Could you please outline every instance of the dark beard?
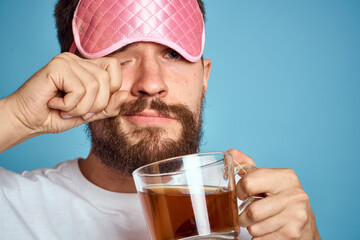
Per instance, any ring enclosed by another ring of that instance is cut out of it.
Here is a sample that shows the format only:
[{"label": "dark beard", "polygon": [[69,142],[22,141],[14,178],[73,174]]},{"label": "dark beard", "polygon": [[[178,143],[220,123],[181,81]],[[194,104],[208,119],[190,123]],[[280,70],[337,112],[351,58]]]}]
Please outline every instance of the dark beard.
[{"label": "dark beard", "polygon": [[[182,104],[168,105],[159,99],[153,99],[150,103],[149,108],[158,111],[161,115],[168,116],[173,116],[181,122],[182,130],[180,138],[176,141],[170,139],[166,139],[161,136],[164,130],[156,127],[140,127],[131,133],[124,133],[119,124],[119,118],[115,117],[96,121],[89,123],[89,129],[92,142],[92,153],[100,159],[104,165],[125,175],[130,175],[137,168],[150,163],[167,158],[189,154],[198,152],[202,134],[201,128],[202,122],[201,111],[202,113],[202,106],[198,117],[186,106]],[[119,116],[129,115],[143,111],[149,105],[148,99],[144,97],[140,97],[134,102],[127,103],[123,104]],[[141,140],[137,143],[131,144],[129,137],[132,134]]]}]

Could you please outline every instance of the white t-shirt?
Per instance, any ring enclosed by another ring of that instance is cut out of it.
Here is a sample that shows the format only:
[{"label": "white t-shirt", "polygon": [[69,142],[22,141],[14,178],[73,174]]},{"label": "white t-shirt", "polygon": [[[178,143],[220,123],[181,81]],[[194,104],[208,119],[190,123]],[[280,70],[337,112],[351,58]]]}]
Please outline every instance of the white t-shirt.
[{"label": "white t-shirt", "polygon": [[[58,239],[65,240],[69,239],[86,240],[103,240],[122,239],[131,240],[150,239],[138,196],[137,194],[118,193],[105,190],[89,182],[82,174],[78,165],[78,159],[61,163],[54,168],[46,169],[39,169],[29,172],[25,171],[19,174],[0,168],[0,239],[12,240],[17,239],[25,240],[32,239],[41,240]],[[247,240],[252,238],[245,229],[241,229],[241,240]]]}]

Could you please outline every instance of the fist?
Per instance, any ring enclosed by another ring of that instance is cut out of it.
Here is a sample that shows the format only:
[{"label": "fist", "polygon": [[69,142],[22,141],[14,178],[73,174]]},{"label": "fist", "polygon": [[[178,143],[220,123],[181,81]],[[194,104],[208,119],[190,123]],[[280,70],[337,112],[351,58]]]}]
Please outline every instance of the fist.
[{"label": "fist", "polygon": [[128,92],[120,90],[122,79],[120,62],[115,58],[83,59],[71,53],[63,53],[54,57],[49,63],[30,78],[19,90],[9,97],[8,101],[15,116],[26,128],[32,129],[33,132],[38,134],[45,133],[58,133],[75,127],[87,122],[110,117],[118,115],[122,104],[128,96]]}]

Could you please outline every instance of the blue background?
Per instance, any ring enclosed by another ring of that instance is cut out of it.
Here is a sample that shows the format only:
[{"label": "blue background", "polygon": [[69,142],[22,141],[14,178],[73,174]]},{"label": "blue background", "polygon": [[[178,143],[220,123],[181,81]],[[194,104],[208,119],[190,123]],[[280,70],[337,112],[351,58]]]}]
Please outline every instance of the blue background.
[{"label": "blue background", "polygon": [[[323,239],[356,239],[360,234],[359,182],[360,148],[360,0],[244,0],[207,1],[207,39],[205,57],[212,59],[213,63],[205,109],[204,138],[202,151],[239,149],[250,155],[260,167],[291,168],[295,170],[308,194],[317,219],[317,224]],[[55,0],[9,1],[0,0],[1,53],[0,58],[0,98],[5,97],[12,93],[59,52],[53,15]],[[66,133],[38,136],[0,154],[1,166],[16,171],[29,170],[41,167],[51,167],[61,161],[87,156],[90,146],[83,125]]]}]

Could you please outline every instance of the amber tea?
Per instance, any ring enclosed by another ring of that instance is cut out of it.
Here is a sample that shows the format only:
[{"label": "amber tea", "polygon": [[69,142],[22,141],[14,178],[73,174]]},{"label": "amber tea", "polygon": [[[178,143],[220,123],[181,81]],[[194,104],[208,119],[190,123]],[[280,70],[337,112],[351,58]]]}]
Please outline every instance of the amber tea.
[{"label": "amber tea", "polygon": [[238,217],[237,199],[235,193],[235,173],[232,159],[230,154],[225,152],[208,152],[185,155],[159,161],[140,167],[133,172],[134,181],[140,197],[142,207],[150,234],[152,240],[168,240],[172,239],[193,240],[208,239],[206,240],[219,239],[238,239],[240,232]]},{"label": "amber tea", "polygon": [[[193,189],[189,186],[179,186],[159,185],[157,186],[150,186],[139,193],[142,205],[148,226],[152,239],[162,240],[169,239],[238,239],[239,235],[239,226],[236,197],[234,191],[230,191],[224,187],[204,187]],[[204,235],[199,233],[199,227],[204,228],[205,223],[208,234]],[[206,209],[197,209],[200,205]],[[197,237],[199,235],[203,236]]]}]

